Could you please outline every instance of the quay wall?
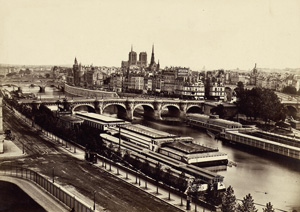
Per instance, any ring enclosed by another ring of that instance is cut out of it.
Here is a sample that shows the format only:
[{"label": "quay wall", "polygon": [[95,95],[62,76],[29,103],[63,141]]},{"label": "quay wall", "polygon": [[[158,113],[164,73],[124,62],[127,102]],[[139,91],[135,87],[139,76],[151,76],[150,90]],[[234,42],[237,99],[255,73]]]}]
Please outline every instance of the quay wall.
[{"label": "quay wall", "polygon": [[99,97],[103,98],[112,97],[118,97],[118,94],[115,92],[102,91],[98,90],[92,90],[78,87],[67,85],[69,84],[65,84],[64,86],[64,90],[66,93],[78,96],[89,97],[94,97],[92,98]]}]

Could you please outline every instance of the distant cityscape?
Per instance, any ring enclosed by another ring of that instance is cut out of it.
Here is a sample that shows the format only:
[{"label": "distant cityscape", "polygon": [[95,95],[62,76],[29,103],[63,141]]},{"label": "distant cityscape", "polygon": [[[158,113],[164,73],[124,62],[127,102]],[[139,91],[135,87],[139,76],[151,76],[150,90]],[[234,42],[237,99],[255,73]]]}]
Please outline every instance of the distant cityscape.
[{"label": "distant cityscape", "polygon": [[265,88],[277,91],[281,91],[288,86],[293,86],[298,92],[300,87],[300,68],[296,69],[273,69],[259,68],[257,64],[254,64],[250,71],[240,70],[239,69],[229,70],[220,69],[216,70],[192,70],[187,67],[169,67],[161,68],[160,62],[155,60],[155,53],[153,44],[150,62],[149,64],[147,52],[140,52],[138,57],[132,46],[128,54],[128,60],[121,61],[121,67],[113,67],[86,65],[82,65],[75,56],[73,67],[67,66],[56,66],[12,65],[0,65],[0,78],[18,78],[30,75],[32,79],[52,78],[60,82],[66,83],[70,85],[93,89],[118,92],[125,92],[156,95],[173,97],[187,99],[199,99],[210,98],[215,100],[234,101],[233,95],[227,95],[238,82],[242,82],[244,86]]}]

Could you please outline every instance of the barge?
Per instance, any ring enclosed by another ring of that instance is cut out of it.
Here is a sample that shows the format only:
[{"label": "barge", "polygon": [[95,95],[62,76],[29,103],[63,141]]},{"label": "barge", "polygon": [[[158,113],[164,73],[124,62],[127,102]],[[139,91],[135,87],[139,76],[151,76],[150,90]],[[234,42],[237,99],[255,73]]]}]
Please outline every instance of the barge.
[{"label": "barge", "polygon": [[221,165],[227,165],[228,161],[228,157],[227,154],[219,152],[218,149],[215,149],[208,147],[191,143],[185,142],[171,142],[173,143],[166,144],[162,147],[159,149],[159,153],[163,154],[168,156],[182,161],[188,164],[193,164],[198,166],[201,167],[216,166]]},{"label": "barge", "polygon": [[300,139],[293,139],[288,137],[262,131],[251,128],[244,128],[242,129],[233,130],[231,129],[227,129],[221,134],[220,138],[225,141],[236,144],[240,144],[244,146],[248,146],[262,150],[270,152],[293,159],[300,160]]},{"label": "barge", "polygon": [[[228,154],[220,153],[218,149],[213,148],[193,143],[193,137],[183,137],[168,133],[157,130],[137,124],[127,124],[120,127],[121,138],[128,141],[133,144],[144,148],[167,156],[187,164],[194,164],[201,167],[213,166],[222,165],[227,165],[228,161]],[[117,129],[114,130],[117,132]]]},{"label": "barge", "polygon": [[285,136],[267,132],[259,130],[253,127],[243,128],[243,125],[237,122],[230,121],[218,118],[218,116],[212,115],[208,116],[203,114],[189,114],[186,121],[189,125],[201,128],[206,130],[210,136],[214,134],[218,138],[227,142],[255,148],[261,150],[270,152],[290,158],[300,160],[300,139],[293,138]]},{"label": "barge", "polygon": [[244,126],[238,122],[231,121],[223,119],[220,119],[218,115],[214,115],[196,114],[188,114],[187,116],[186,123],[191,126],[198,127],[204,129],[205,129],[211,134],[212,132],[218,135],[218,134],[226,129],[234,129],[241,128]]}]

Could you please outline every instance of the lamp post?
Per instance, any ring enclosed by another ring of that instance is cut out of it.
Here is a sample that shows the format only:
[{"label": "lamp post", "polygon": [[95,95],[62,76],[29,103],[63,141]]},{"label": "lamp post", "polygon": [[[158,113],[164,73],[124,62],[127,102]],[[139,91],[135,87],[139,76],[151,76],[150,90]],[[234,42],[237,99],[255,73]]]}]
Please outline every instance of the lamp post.
[{"label": "lamp post", "polygon": [[54,184],[54,166],[52,169],[52,181]]},{"label": "lamp post", "polygon": [[96,190],[94,190],[94,201],[93,210],[95,210],[95,196]]},{"label": "lamp post", "polygon": [[121,146],[120,148],[121,144],[121,129],[120,125],[118,125],[119,129],[119,152],[120,150]]}]

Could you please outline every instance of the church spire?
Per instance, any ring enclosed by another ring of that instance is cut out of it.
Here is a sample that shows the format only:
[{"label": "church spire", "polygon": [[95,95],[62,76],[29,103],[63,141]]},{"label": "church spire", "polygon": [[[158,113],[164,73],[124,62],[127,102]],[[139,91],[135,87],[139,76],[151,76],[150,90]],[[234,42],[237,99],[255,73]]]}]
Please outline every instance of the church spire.
[{"label": "church spire", "polygon": [[254,73],[252,74],[257,74],[257,67],[256,69],[257,65],[255,62],[255,66],[252,71]]},{"label": "church spire", "polygon": [[133,45],[131,43],[131,53],[133,50]]},{"label": "church spire", "polygon": [[160,64],[158,59],[158,63],[156,69],[157,73],[160,69]]},{"label": "church spire", "polygon": [[154,52],[154,45],[153,43],[152,50],[151,60],[150,63],[151,65],[155,63]]},{"label": "church spire", "polygon": [[78,64],[77,59],[75,56],[74,64],[77,65]]}]

